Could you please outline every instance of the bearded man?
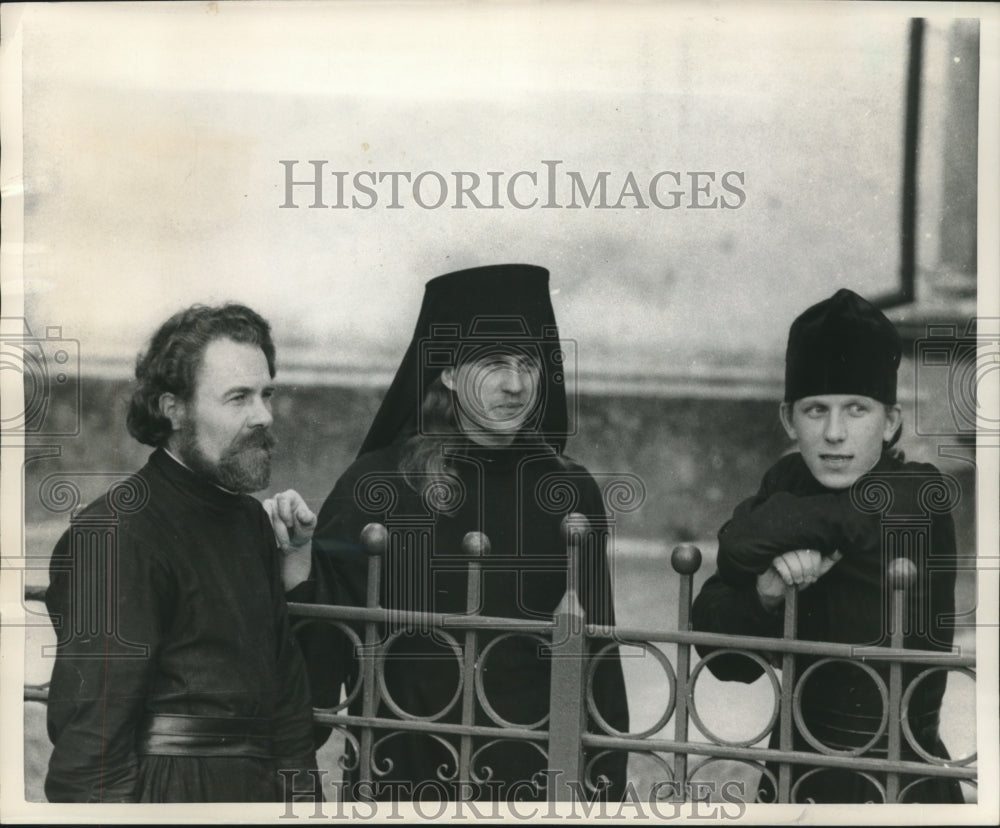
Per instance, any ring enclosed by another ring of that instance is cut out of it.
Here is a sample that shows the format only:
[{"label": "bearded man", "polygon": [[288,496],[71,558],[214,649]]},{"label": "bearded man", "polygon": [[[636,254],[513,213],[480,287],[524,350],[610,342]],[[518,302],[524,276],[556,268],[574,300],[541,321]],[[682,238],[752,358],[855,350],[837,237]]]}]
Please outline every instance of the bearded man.
[{"label": "bearded man", "polygon": [[[268,323],[248,307],[231,304],[218,307],[193,306],[173,316],[159,328],[136,366],[136,387],[126,421],[132,437],[155,448],[145,466],[78,514],[53,551],[46,603],[59,639],[48,704],[48,731],[54,747],[44,787],[52,802],[143,802],[274,801],[284,799],[281,771],[315,768],[309,689],[301,653],[290,630],[280,574],[280,556],[267,512],[249,493],[268,487],[274,439],[270,433],[275,353]],[[98,523],[114,525],[113,542],[98,550],[82,529]],[[303,505],[297,514],[299,535],[309,535],[315,519]]]}]

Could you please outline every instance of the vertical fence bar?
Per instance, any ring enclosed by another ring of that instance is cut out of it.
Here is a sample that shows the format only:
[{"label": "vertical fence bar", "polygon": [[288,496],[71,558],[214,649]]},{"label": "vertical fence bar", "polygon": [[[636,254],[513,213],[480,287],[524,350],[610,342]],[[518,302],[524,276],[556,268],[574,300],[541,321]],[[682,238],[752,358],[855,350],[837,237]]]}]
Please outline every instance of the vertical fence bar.
[{"label": "vertical fence bar", "polygon": [[[681,544],[674,548],[671,557],[672,568],[680,575],[678,605],[678,630],[690,631],[693,582],[693,577],[700,567],[702,560],[702,553],[697,547],[690,544]],[[691,645],[680,641],[677,645],[675,704],[675,740],[680,743],[688,742],[689,727],[688,682],[690,673]],[[688,765],[688,754],[681,749],[674,754],[674,801],[682,802],[686,800]]]},{"label": "vertical fence bar", "polygon": [[[793,699],[795,683],[795,657],[791,652],[784,652],[782,656],[781,671],[782,669],[779,733],[779,748],[783,751],[793,750],[794,738]],[[783,640],[795,640],[797,632],[797,613],[798,593],[795,587],[785,587],[785,596],[783,632]],[[777,800],[780,804],[790,802],[791,786],[791,764],[783,761],[779,766]]]},{"label": "vertical fence bar", "polygon": [[[916,568],[912,562],[905,558],[897,558],[890,563],[889,574],[891,593],[891,647],[901,649],[904,645],[904,613],[907,596],[906,592],[913,584],[917,576]],[[899,761],[901,752],[901,731],[902,663],[894,658],[889,664],[888,756],[889,761]],[[886,803],[893,804],[898,797],[900,781],[898,772],[889,772],[886,781]]]},{"label": "vertical fence bar", "polygon": [[[370,523],[363,528],[361,535],[362,545],[368,557],[368,570],[366,604],[369,609],[377,608],[380,603],[381,575],[381,564],[387,548],[388,534],[386,527],[377,523]],[[370,719],[376,716],[378,703],[375,671],[379,633],[376,622],[369,621],[365,623],[364,651],[359,660],[361,665],[363,696],[363,716]],[[366,724],[362,729],[360,743],[359,778],[361,782],[368,783],[372,782],[372,762],[373,728]]]},{"label": "vertical fence bar", "polygon": [[[469,532],[463,537],[462,552],[468,559],[468,576],[466,610],[469,615],[479,614],[481,606],[481,566],[477,558],[489,555],[490,545],[487,535],[477,532]],[[470,629],[465,633],[463,657],[464,675],[462,706],[462,725],[473,725],[475,718],[475,675],[477,655],[477,630]],[[464,733],[460,739],[459,784],[459,797],[464,800],[472,799],[471,771],[472,737]]]},{"label": "vertical fence bar", "polygon": [[567,590],[555,613],[552,646],[552,668],[550,690],[549,747],[548,765],[549,775],[548,801],[573,801],[573,783],[584,785],[584,769],[582,740],[586,719],[586,643],[584,631],[585,617],[576,591],[582,545],[589,525],[585,517],[574,512],[563,521],[563,532],[568,549],[567,574]]}]

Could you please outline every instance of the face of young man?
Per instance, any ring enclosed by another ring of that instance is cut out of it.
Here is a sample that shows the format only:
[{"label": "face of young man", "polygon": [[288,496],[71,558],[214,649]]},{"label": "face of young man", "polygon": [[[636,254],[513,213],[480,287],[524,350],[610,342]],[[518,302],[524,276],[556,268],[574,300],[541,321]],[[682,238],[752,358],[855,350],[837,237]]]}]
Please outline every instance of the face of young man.
[{"label": "face of young man", "polygon": [[271,458],[274,440],[269,428],[273,421],[271,403],[274,388],[264,353],[259,346],[221,338],[207,344],[196,380],[196,387],[191,401],[179,403],[176,418],[172,417],[176,429],[169,446],[188,467],[229,491],[248,493],[266,488],[269,482]]},{"label": "face of young man", "polygon": [[782,404],[780,412],[782,422],[790,438],[796,441],[806,464],[813,476],[823,485],[831,489],[846,489],[876,464],[881,457],[883,442],[892,438],[900,423],[901,415],[899,406],[887,406],[869,397],[856,395],[822,395],[802,398],[791,404]]},{"label": "face of young man", "polygon": [[528,355],[512,352],[496,352],[445,370],[441,376],[445,386],[455,392],[458,417],[463,428],[473,440],[487,444],[508,444],[534,413],[540,398],[540,369],[536,360]]}]

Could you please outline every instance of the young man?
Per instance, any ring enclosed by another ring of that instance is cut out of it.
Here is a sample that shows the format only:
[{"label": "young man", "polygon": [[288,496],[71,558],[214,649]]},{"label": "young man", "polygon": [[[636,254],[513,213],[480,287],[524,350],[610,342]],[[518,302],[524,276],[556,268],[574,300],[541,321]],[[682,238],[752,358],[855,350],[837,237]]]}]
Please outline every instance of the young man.
[{"label": "young man", "polygon": [[[365,525],[375,521],[388,527],[389,541],[380,587],[383,608],[451,614],[467,613],[468,580],[462,540],[471,532],[484,532],[491,544],[482,557],[481,615],[550,621],[567,588],[566,544],[560,530],[567,512],[584,513],[596,533],[578,577],[578,593],[589,623],[614,624],[612,588],[606,555],[606,517],[601,492],[588,471],[563,457],[568,417],[559,339],[549,295],[547,270],[529,265],[495,265],[448,274],[429,282],[410,346],[372,424],[356,461],[343,473],[321,509],[311,556],[302,548],[303,564],[293,578],[290,552],[285,577],[291,600],[366,606],[367,560],[358,540]],[[525,740],[476,737],[471,750],[472,787],[458,791],[458,737],[376,729],[371,760],[374,798],[408,799],[420,795],[419,785],[439,782],[448,795],[500,800],[545,799],[540,773],[548,767],[544,749]],[[384,631],[394,637],[381,667],[379,715],[462,722],[455,632],[404,624]],[[472,724],[497,728],[506,722],[518,727],[537,727],[548,715],[551,665],[533,634],[508,635],[479,631],[478,648],[477,690]],[[362,694],[356,692],[360,664],[352,647],[334,628],[311,624],[301,635],[317,707],[337,705],[343,685],[352,697],[351,713],[360,713]],[[592,685],[594,704],[611,727],[627,732],[628,717],[621,665],[613,649],[598,662]],[[590,765],[592,780],[603,774],[612,785],[605,795],[620,796],[625,784],[625,754],[610,754]],[[279,497],[276,510],[290,511]],[[347,776],[357,778],[356,764]]]},{"label": "young man", "polygon": [[[137,385],[127,417],[130,434],[155,449],[144,468],[83,510],[53,550],[46,601],[59,641],[49,694],[48,729],[54,747],[44,790],[51,802],[145,802],[272,801],[284,798],[279,769],[315,768],[310,700],[304,664],[289,626],[280,576],[280,561],[270,520],[258,501],[246,494],[268,486],[273,438],[270,433],[275,353],[267,322],[247,307],[229,304],[221,307],[194,306],[173,316],[158,330],[136,368]],[[95,545],[87,527],[114,527],[107,546]],[[314,518],[302,511],[306,533]]]},{"label": "young man", "polygon": [[[892,448],[901,433],[901,415],[895,392],[901,348],[897,331],[879,310],[850,290],[843,290],[803,312],[791,326],[786,355],[785,399],[780,408],[781,423],[799,450],[783,457],[765,474],[758,494],[740,504],[719,533],[718,570],[705,584],[693,606],[694,629],[729,634],[780,636],[785,585],[799,589],[797,638],[865,646],[888,645],[891,591],[887,571],[893,557],[907,556],[916,564],[917,578],[910,595],[905,647],[948,651],[953,638],[948,616],[954,611],[955,543],[953,521],[946,509],[927,508],[926,492],[942,489],[942,477],[933,465],[904,462]],[[861,748],[876,736],[883,712],[883,701],[873,678],[851,663],[836,661],[820,665],[800,687],[803,721],[814,738],[835,751]],[[793,767],[794,802],[881,802],[877,774]],[[940,757],[947,756],[938,736],[938,717],[947,673],[937,672],[917,685],[909,705],[909,721],[922,749]],[[904,801],[962,802],[957,782],[933,778],[909,787]],[[762,673],[758,664],[742,656],[722,655],[709,662],[709,669],[722,680],[753,681]],[[914,543],[893,543],[893,532],[908,534],[903,524],[883,522],[886,513],[894,522],[907,515],[920,515],[908,536]],[[760,801],[773,801],[775,791],[766,772],[759,793]],[[927,665],[906,665],[903,676],[904,689]],[[820,659],[802,656],[796,659],[797,678]],[[885,732],[864,756],[886,756]],[[796,728],[794,750],[816,750]],[[888,663],[870,660],[869,664],[887,681]],[[904,743],[903,758],[918,759],[917,754]],[[778,745],[776,728],[770,746]]]}]

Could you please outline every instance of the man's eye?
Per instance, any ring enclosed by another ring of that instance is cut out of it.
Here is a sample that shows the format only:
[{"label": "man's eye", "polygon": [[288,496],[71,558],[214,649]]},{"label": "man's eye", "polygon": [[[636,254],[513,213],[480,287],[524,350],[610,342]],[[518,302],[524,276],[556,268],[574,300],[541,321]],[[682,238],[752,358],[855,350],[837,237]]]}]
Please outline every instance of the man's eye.
[{"label": "man's eye", "polygon": [[860,416],[868,412],[868,407],[863,404],[856,403],[849,406],[849,411],[852,415],[856,416]]}]

